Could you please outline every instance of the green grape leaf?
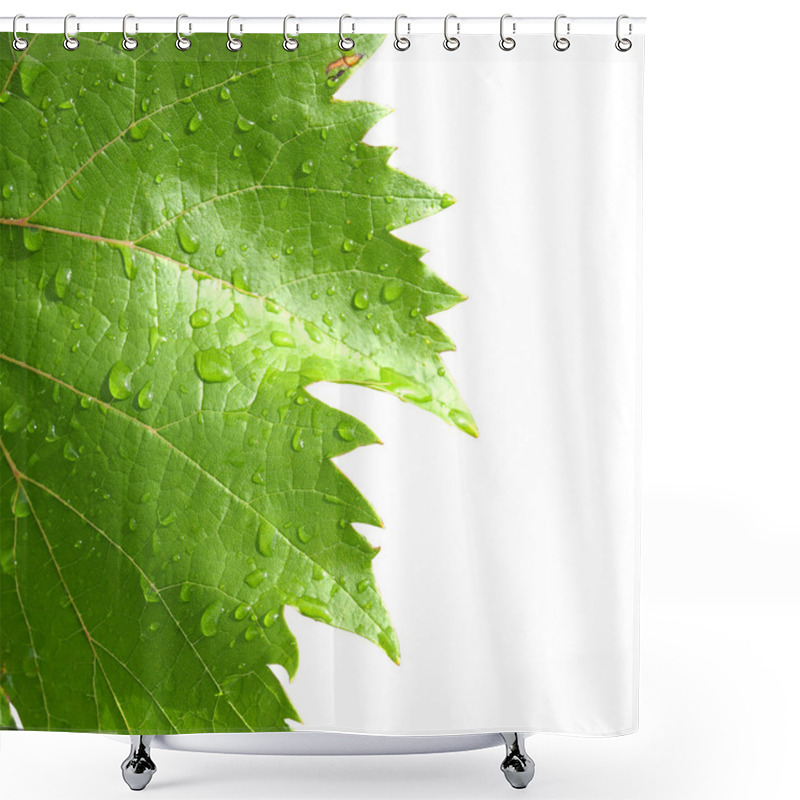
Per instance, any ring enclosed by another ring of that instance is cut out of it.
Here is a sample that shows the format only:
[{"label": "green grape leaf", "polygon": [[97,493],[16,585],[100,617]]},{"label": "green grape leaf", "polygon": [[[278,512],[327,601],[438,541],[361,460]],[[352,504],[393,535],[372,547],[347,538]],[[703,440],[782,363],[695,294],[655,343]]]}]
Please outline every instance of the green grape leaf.
[{"label": "green grape leaf", "polygon": [[285,608],[372,641],[399,663],[399,643],[371,572],[375,549],[351,523],[381,524],[377,513],[330,459],[379,440],[364,424],[315,398],[306,387],[320,381],[351,383],[391,393],[476,436],[474,423],[439,355],[454,345],[427,317],[464,299],[419,261],[424,251],[394,236],[393,230],[448,206],[454,199],[387,165],[392,148],[366,145],[361,138],[388,110],[372,103],[337,101],[333,94],[375,51],[383,37],[361,35],[345,60],[334,36],[304,34],[297,52],[285,52],[280,35],[250,36],[241,52],[229,53],[216,36],[199,34],[188,51],[177,51],[172,36],[140,35],[136,52],[124,51],[117,36],[81,35],[79,51],[67,52],[58,36],[39,36],[20,54],[4,38],[0,55],[0,243],[2,456],[0,460],[0,683],[26,728],[131,732],[286,730],[298,716],[271,664],[296,674],[299,647],[283,616]]}]

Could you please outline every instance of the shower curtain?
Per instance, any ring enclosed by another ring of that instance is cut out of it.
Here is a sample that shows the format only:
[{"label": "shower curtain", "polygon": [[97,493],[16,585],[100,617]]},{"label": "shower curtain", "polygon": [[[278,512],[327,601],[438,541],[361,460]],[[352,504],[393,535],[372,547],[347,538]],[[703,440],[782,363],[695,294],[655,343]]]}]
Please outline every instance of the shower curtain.
[{"label": "shower curtain", "polygon": [[220,34],[195,34],[188,49],[175,48],[175,35],[140,34],[136,50],[125,50],[118,34],[78,34],[79,48],[67,50],[60,35],[36,35],[22,52],[4,35],[0,60],[0,246],[2,291],[0,516],[0,722],[6,728],[133,733],[312,730],[407,734],[513,731],[608,735],[632,732],[637,727],[638,545],[642,37],[621,52],[610,35],[573,36],[563,52],[546,36],[519,36],[512,50],[500,49],[497,35],[464,36],[451,52],[435,36],[415,37],[404,51],[390,37],[360,33],[344,51],[335,35],[299,34],[296,49],[279,34],[253,34],[232,52]]}]

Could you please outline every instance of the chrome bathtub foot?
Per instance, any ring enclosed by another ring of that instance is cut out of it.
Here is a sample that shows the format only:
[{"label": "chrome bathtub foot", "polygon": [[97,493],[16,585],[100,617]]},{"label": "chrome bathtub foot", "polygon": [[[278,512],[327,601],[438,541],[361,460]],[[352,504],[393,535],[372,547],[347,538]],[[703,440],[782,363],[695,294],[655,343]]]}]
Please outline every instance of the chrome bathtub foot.
[{"label": "chrome bathtub foot", "polygon": [[528,755],[525,750],[524,735],[519,733],[501,733],[506,746],[506,756],[500,767],[510,785],[517,789],[524,789],[534,777],[535,767],[534,761]]},{"label": "chrome bathtub foot", "polygon": [[130,753],[121,766],[123,779],[132,790],[139,791],[147,786],[156,770],[156,766],[150,755],[150,746],[153,736],[131,735],[131,748]]}]

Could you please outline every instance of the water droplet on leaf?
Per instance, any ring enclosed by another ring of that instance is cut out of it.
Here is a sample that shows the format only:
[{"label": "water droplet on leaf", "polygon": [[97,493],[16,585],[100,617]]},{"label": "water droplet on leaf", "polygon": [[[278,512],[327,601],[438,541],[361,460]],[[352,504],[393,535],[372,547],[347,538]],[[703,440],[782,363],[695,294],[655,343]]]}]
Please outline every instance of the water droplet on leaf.
[{"label": "water droplet on leaf", "polygon": [[192,254],[198,251],[200,244],[199,240],[189,231],[182,218],[178,223],[177,228],[177,235],[181,248],[187,253]]},{"label": "water droplet on leaf", "polygon": [[203,635],[209,638],[215,636],[218,631],[217,625],[220,617],[224,611],[224,606],[220,600],[216,600],[206,607],[200,619],[200,629]]},{"label": "water droplet on leaf", "polygon": [[256,123],[254,121],[247,119],[240,115],[239,115],[237,119],[236,125],[239,130],[245,132],[251,131],[255,126]]},{"label": "water droplet on leaf", "polygon": [[195,355],[195,364],[197,372],[203,381],[211,383],[220,383],[229,380],[233,375],[233,369],[230,357],[223,351],[217,348],[210,348],[206,350],[198,351]]},{"label": "water droplet on leaf", "polygon": [[132,370],[124,361],[120,360],[115,363],[110,370],[108,380],[110,392],[115,399],[122,400],[131,397],[132,393],[131,386]]},{"label": "water droplet on leaf", "polygon": [[26,249],[31,252],[35,252],[41,249],[43,245],[43,234],[41,230],[37,228],[25,227],[23,230],[23,242]]},{"label": "water droplet on leaf", "polygon": [[147,381],[141,389],[137,397],[137,402],[140,409],[144,410],[149,409],[152,405],[153,398],[152,385],[152,381]]},{"label": "water droplet on leaf", "polygon": [[190,316],[190,326],[195,329],[207,326],[211,323],[212,319],[210,311],[205,308],[198,308]]},{"label": "water droplet on leaf", "polygon": [[281,330],[274,330],[270,335],[270,342],[277,347],[295,347],[295,341],[289,333]]},{"label": "water droplet on leaf", "polygon": [[369,305],[369,300],[368,291],[361,289],[355,292],[352,299],[352,303],[354,307],[360,310],[366,309]]}]

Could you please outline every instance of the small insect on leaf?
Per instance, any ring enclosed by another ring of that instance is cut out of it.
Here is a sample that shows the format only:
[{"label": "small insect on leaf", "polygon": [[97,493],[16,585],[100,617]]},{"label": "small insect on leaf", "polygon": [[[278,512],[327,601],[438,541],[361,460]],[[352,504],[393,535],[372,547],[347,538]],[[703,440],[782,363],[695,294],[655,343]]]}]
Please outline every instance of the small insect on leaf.
[{"label": "small insect on leaf", "polygon": [[349,69],[358,64],[361,59],[365,57],[363,53],[353,53],[338,59],[328,64],[326,68],[326,73],[330,82],[335,82]]}]

